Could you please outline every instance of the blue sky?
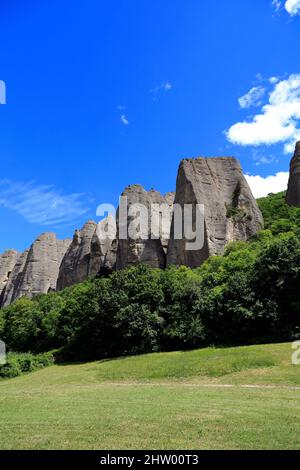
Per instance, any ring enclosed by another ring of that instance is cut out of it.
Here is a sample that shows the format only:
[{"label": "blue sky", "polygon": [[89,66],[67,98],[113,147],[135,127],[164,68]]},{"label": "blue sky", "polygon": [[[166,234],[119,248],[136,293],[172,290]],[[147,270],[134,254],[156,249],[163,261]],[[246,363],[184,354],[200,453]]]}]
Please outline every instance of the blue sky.
[{"label": "blue sky", "polygon": [[150,0],[84,0],[54,0],[50,2],[11,0],[0,3],[0,78],[6,86],[6,105],[0,105],[0,153],[1,165],[0,188],[0,252],[9,247],[24,250],[42,231],[55,231],[61,238],[70,235],[89,218],[96,219],[96,206],[101,203],[117,204],[119,194],[128,184],[141,183],[147,190],[153,187],[163,192],[174,190],[178,165],[184,157],[233,155],[240,159],[255,195],[285,187],[292,147],[300,135],[300,72],[299,68],[300,0]]}]

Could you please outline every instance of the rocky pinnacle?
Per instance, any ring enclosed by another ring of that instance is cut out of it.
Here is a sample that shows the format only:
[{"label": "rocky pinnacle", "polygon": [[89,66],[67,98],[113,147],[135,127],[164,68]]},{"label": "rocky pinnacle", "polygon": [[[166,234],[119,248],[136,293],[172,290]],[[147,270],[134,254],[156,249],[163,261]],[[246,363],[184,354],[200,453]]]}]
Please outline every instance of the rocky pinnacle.
[{"label": "rocky pinnacle", "polygon": [[300,142],[297,142],[295,150],[294,156],[291,161],[290,168],[290,175],[286,200],[289,205],[292,206],[300,207]]}]

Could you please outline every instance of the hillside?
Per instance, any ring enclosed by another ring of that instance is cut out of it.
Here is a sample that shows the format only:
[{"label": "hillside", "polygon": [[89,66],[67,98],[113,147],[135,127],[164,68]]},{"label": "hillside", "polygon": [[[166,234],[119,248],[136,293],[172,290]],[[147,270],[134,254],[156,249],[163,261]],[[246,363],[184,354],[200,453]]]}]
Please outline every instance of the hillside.
[{"label": "hillside", "polygon": [[270,194],[268,197],[262,198],[257,201],[260,209],[263,215],[265,228],[271,230],[273,234],[278,234],[278,233],[290,230],[295,232],[300,230],[300,208],[290,206],[286,204],[285,200],[286,196],[286,192],[281,192],[276,194]]},{"label": "hillside", "polygon": [[299,439],[300,383],[298,367],[291,365],[291,344],[278,344],[242,348],[220,349],[209,349],[189,352],[165,353],[82,364],[55,366],[15,379],[0,381],[1,402],[0,407],[2,422],[0,433],[2,449],[155,449],[296,449],[300,447]]}]

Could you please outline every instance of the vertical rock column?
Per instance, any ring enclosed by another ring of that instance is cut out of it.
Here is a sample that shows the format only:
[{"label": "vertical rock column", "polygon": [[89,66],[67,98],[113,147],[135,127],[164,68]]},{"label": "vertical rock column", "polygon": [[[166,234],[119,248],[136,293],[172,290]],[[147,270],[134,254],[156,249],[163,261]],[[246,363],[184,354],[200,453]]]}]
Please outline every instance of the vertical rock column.
[{"label": "vertical rock column", "polygon": [[[147,192],[141,185],[133,185],[126,188],[122,195],[127,200],[127,214],[122,222],[122,224],[126,223],[125,230],[127,234],[127,238],[123,240],[121,233],[121,211],[119,207],[117,218],[117,234],[118,244],[116,269],[121,269],[143,263],[155,268],[164,268],[166,265],[166,252],[168,243],[170,228],[172,207],[174,196],[170,192],[165,196],[154,190]],[[138,236],[134,239],[130,234],[130,229],[141,215],[133,209],[140,205],[144,207],[147,215],[144,228],[145,236]],[[153,233],[153,227],[151,224],[152,208],[162,206],[165,215],[164,224],[160,226],[156,225],[156,234]]]},{"label": "vertical rock column", "polygon": [[4,253],[5,254],[0,255],[0,308],[3,301],[3,297],[12,272],[19,256],[18,252],[14,250],[9,250]]},{"label": "vertical rock column", "polygon": [[[224,249],[227,243],[237,240],[247,240],[263,227],[263,220],[262,215],[248,185],[238,161],[233,158],[198,158],[196,159],[187,159],[182,161],[179,168],[175,201],[175,205],[179,205],[184,213],[184,205],[192,205],[195,215],[195,208],[197,204],[204,205],[204,231],[203,236],[204,242],[202,248],[194,251],[187,250],[187,240],[184,234],[183,239],[176,239],[174,235],[175,215],[177,211],[174,211],[171,233],[171,238],[169,243],[167,260],[168,264],[185,265],[194,268],[199,267],[210,255],[220,255],[224,253]],[[193,220],[193,231],[195,228],[195,220]]]},{"label": "vertical rock column", "polygon": [[297,142],[295,150],[294,156],[291,161],[290,168],[290,175],[287,193],[286,200],[289,205],[293,206],[300,207],[300,142]]}]

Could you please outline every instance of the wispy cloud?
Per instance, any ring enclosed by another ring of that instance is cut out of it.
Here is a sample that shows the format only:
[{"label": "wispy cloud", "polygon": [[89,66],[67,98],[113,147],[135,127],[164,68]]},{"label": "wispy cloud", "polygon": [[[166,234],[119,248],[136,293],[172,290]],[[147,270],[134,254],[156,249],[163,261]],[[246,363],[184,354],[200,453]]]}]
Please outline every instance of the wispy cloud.
[{"label": "wispy cloud", "polygon": [[153,101],[156,101],[160,92],[169,92],[173,87],[172,83],[169,81],[165,81],[161,83],[161,84],[150,90],[150,92],[153,96]]},{"label": "wispy cloud", "polygon": [[254,197],[258,198],[267,196],[268,194],[273,193],[275,194],[279,192],[284,191],[287,189],[289,174],[288,172],[280,172],[275,175],[271,175],[264,178],[265,177],[258,176],[246,175],[246,178],[251,189],[253,193]]},{"label": "wispy cloud", "polygon": [[272,0],[272,6],[276,9],[274,10],[279,11],[282,5],[282,0]]},{"label": "wispy cloud", "polygon": [[126,126],[128,126],[130,123],[128,119],[125,114],[123,114],[120,119],[121,119],[122,124]]},{"label": "wispy cloud", "polygon": [[77,221],[78,218],[86,214],[88,210],[84,201],[84,195],[76,193],[65,195],[59,190],[52,185],[37,185],[33,182],[20,182],[9,180],[0,180],[0,206],[13,210],[20,215],[27,221],[33,224],[44,226],[65,226]]},{"label": "wispy cloud", "polygon": [[252,88],[249,92],[240,98],[239,99],[239,103],[241,108],[245,109],[249,108],[253,106],[258,106],[262,104],[262,99],[264,95],[266,90],[263,86],[257,86]]},{"label": "wispy cloud", "polygon": [[283,143],[285,153],[293,153],[295,142],[300,139],[300,74],[295,74],[286,79],[274,84],[272,90],[269,95],[268,102],[262,108],[260,113],[247,120],[236,123],[226,132],[227,138],[231,143],[244,146],[250,146],[269,145]]},{"label": "wispy cloud", "polygon": [[2,105],[6,104],[6,85],[4,81],[0,80],[0,105]]},{"label": "wispy cloud", "polygon": [[273,155],[268,153],[266,154],[263,153],[259,150],[255,148],[251,150],[253,151],[252,152],[253,158],[256,166],[266,165],[270,165],[274,163],[279,163],[279,160]]},{"label": "wispy cloud", "polygon": [[272,4],[276,11],[279,12],[282,7],[292,16],[296,16],[296,15],[300,14],[300,0],[272,0]]}]

